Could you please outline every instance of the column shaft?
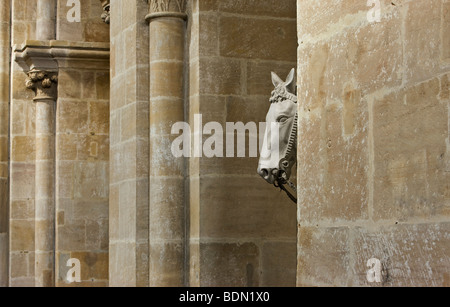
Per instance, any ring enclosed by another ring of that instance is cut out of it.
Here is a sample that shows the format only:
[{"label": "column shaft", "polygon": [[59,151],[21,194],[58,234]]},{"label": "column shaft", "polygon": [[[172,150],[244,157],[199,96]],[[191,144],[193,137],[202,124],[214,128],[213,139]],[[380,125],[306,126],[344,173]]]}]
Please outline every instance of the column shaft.
[{"label": "column shaft", "polygon": [[55,139],[55,108],[56,102],[53,100],[36,100],[36,172],[35,189],[36,193],[35,200],[35,270],[36,286],[47,287],[54,286],[55,240],[55,197],[54,193],[55,155],[54,149]]},{"label": "column shaft", "polygon": [[36,40],[52,40],[56,39],[56,0],[38,0],[37,5],[37,9],[36,32]]},{"label": "column shaft", "polygon": [[151,128],[150,139],[150,286],[183,286],[185,271],[185,199],[184,158],[175,158],[171,152],[171,143],[174,139],[171,135],[171,128],[174,123],[184,121],[184,105],[183,78],[185,23],[183,18],[171,17],[160,17],[150,20],[150,124]]}]

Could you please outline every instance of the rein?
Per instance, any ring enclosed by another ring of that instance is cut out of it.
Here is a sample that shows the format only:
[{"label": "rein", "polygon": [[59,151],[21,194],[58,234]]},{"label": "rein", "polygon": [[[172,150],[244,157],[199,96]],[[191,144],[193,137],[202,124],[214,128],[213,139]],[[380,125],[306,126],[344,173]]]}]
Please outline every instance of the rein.
[{"label": "rein", "polygon": [[292,182],[288,181],[284,178],[281,176],[280,176],[275,180],[274,185],[277,188],[279,188],[286,193],[289,198],[296,204],[297,204],[297,198],[291,193],[287,190],[285,186],[286,184],[288,185],[296,192],[297,190],[295,186]]}]

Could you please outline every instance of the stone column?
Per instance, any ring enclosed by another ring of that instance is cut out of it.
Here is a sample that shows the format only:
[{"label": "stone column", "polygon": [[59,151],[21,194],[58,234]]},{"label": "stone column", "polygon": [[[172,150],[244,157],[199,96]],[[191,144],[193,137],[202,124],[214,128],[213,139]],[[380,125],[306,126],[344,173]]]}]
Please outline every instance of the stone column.
[{"label": "stone column", "polygon": [[[50,287],[55,285],[55,179],[55,118],[56,114],[55,110],[57,95],[57,73],[34,67],[28,73],[26,84],[27,88],[35,91],[36,95],[34,99],[35,104],[36,130],[35,187],[35,287]],[[37,0],[36,39],[45,41],[56,39],[56,0]]]},{"label": "stone column", "polygon": [[36,95],[34,99],[36,106],[36,158],[35,165],[36,169],[35,186],[35,284],[38,287],[49,287],[54,286],[55,276],[55,199],[54,191],[55,178],[55,111],[57,95],[57,72],[45,71],[34,69],[28,73],[28,78],[26,82],[27,88],[35,91]]},{"label": "stone column", "polygon": [[37,8],[36,33],[36,40],[51,40],[56,39],[56,0],[38,0],[37,4]]},{"label": "stone column", "polygon": [[150,286],[183,286],[185,282],[185,197],[184,158],[174,158],[171,152],[171,128],[174,123],[184,121],[184,69],[185,21],[188,17],[185,13],[186,0],[150,0],[150,14],[145,17],[150,25],[150,158]]}]

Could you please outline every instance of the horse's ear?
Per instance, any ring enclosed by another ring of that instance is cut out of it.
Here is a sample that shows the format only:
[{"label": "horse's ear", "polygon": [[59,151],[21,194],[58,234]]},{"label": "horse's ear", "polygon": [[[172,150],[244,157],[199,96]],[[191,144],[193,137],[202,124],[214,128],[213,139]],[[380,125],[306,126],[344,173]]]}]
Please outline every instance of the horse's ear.
[{"label": "horse's ear", "polygon": [[296,94],[295,90],[296,86],[295,81],[294,83],[295,75],[295,68],[293,68],[290,72],[285,83],[287,88],[291,93]]},{"label": "horse's ear", "polygon": [[272,72],[271,75],[272,73],[272,82],[275,87],[278,87],[280,84],[285,83],[283,81],[276,73]]}]

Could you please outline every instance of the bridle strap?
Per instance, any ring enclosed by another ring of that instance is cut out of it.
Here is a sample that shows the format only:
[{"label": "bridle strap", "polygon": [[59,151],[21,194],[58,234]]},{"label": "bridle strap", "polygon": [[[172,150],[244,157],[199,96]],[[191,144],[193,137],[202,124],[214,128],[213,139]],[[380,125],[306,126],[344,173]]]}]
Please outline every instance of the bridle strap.
[{"label": "bridle strap", "polygon": [[294,117],[294,121],[291,132],[289,138],[288,145],[284,158],[284,160],[289,160],[292,156],[292,155],[296,153],[297,136],[298,130],[298,113],[297,111]]},{"label": "bridle strap", "polygon": [[[289,137],[288,146],[284,158],[280,160],[280,164],[285,161],[289,162],[289,167],[291,167],[290,163],[291,163],[293,155],[296,155],[297,136],[298,130],[298,112],[296,112],[292,129]],[[285,184],[289,185],[294,191],[297,191],[295,185],[282,176],[282,172],[281,170],[283,166],[280,165],[280,172],[278,173],[274,183],[275,187],[279,188],[286,193],[291,200],[297,205],[297,197],[292,194],[291,192],[286,189]],[[297,103],[298,99],[297,96],[286,91],[280,93],[275,91],[271,99],[271,103],[275,103],[279,98],[284,98],[293,102]]]}]

